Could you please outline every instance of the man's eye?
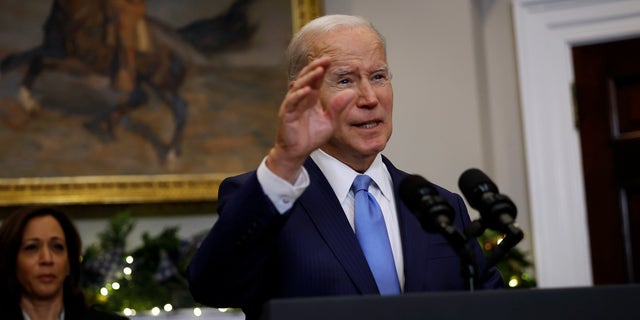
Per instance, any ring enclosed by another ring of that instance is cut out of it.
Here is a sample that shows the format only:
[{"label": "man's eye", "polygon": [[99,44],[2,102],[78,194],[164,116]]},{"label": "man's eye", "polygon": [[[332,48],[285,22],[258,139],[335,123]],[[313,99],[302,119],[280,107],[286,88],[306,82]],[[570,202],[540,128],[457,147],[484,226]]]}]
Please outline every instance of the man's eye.
[{"label": "man's eye", "polygon": [[372,85],[377,85],[382,86],[386,85],[389,81],[389,78],[387,74],[385,73],[377,73],[379,74],[375,74],[372,76],[370,82],[371,80]]},{"label": "man's eye", "polygon": [[342,79],[337,82],[342,85],[343,85],[351,83],[350,79]]},{"label": "man's eye", "polygon": [[378,82],[383,81],[384,81],[388,80],[388,76],[385,74],[376,74],[373,76],[373,80]]}]

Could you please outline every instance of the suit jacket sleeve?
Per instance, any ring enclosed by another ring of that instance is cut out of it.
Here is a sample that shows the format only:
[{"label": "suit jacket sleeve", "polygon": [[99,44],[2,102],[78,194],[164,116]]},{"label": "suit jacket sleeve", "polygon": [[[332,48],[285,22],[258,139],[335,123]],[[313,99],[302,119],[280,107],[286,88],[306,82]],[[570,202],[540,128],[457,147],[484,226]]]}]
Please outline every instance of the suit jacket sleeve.
[{"label": "suit jacket sleeve", "polygon": [[256,301],[265,300],[261,285],[267,280],[263,272],[275,245],[278,233],[286,219],[286,215],[280,215],[262,190],[254,171],[235,177],[225,179],[219,188],[218,207],[219,218],[190,261],[188,272],[191,293],[196,301],[214,307],[236,307],[243,308]]}]

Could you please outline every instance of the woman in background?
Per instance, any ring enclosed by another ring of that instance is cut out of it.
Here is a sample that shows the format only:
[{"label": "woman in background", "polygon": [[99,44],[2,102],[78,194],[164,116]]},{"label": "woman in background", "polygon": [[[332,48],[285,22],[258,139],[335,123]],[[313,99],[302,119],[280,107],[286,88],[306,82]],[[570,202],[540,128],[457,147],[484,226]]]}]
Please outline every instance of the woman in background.
[{"label": "woman in background", "polygon": [[87,319],[127,319],[116,315],[101,312],[86,306],[83,292],[78,286],[81,269],[81,240],[78,232],[70,218],[64,213],[53,208],[41,207],[25,207],[14,212],[5,219],[0,227],[0,291],[0,311],[3,319],[54,320]]}]

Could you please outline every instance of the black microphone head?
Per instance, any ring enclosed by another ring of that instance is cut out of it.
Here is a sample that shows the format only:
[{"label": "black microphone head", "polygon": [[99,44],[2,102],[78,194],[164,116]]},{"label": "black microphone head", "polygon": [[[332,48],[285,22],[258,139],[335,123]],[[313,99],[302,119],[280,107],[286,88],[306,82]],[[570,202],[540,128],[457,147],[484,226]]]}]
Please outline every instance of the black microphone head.
[{"label": "black microphone head", "polygon": [[489,177],[480,170],[475,168],[472,168],[465,171],[459,178],[458,185],[465,198],[473,208],[478,209],[481,207],[483,202],[482,197],[486,192],[490,192],[496,194],[500,193],[497,187]]},{"label": "black microphone head", "polygon": [[439,195],[434,185],[419,175],[410,175],[403,179],[400,184],[400,198],[414,215],[415,214],[418,219],[425,230],[429,232],[447,232],[454,217],[454,212],[452,207],[443,197]]},{"label": "black microphone head", "polygon": [[437,192],[431,183],[424,178],[418,175],[409,175],[402,180],[399,187],[400,197],[402,200],[412,212],[419,211],[422,205],[422,200],[425,195],[437,195]]},{"label": "black microphone head", "polygon": [[516,217],[517,213],[517,209],[515,205],[506,195],[500,194],[498,188],[488,176],[478,169],[473,168],[465,171],[459,178],[459,187],[470,206],[479,211],[484,223],[490,228],[502,231],[506,233]]}]

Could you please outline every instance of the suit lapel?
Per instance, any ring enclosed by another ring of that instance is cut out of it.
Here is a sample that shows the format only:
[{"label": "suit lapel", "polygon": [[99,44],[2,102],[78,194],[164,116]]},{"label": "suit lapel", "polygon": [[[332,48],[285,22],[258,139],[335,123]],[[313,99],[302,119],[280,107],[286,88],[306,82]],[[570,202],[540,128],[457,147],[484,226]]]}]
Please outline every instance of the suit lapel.
[{"label": "suit lapel", "polygon": [[300,204],[305,210],[323,238],[356,286],[361,294],[377,294],[378,292],[375,281],[353,231],[335,194],[327,180],[314,162],[309,158],[305,164],[310,180],[310,185],[300,198]]},{"label": "suit lapel", "polygon": [[406,206],[400,197],[399,187],[400,183],[408,174],[394,167],[388,159],[383,156],[383,161],[387,167],[392,179],[397,214],[403,249],[404,269],[405,277],[404,292],[419,291],[421,286],[425,283],[425,277],[428,272],[425,256],[428,246],[428,242],[424,240],[425,233],[416,217]]}]

